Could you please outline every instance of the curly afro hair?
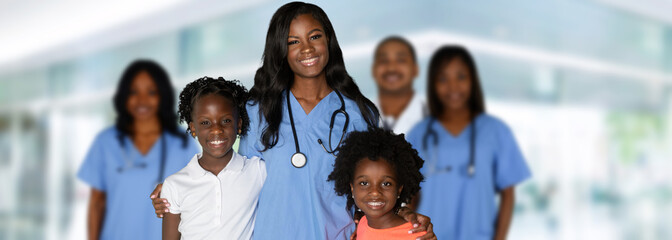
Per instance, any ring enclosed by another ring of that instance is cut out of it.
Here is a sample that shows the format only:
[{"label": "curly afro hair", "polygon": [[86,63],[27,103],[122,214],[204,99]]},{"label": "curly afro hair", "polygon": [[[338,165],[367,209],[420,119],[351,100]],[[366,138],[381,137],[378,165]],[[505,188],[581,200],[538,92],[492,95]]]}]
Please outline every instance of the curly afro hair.
[{"label": "curly afro hair", "polygon": [[[246,106],[249,96],[247,89],[237,80],[227,80],[221,77],[216,79],[209,77],[202,77],[186,85],[186,86],[179,95],[179,103],[178,112],[180,123],[184,122],[188,124],[193,121],[192,117],[193,105],[198,99],[209,94],[217,94],[223,96],[232,101],[235,106],[240,119],[242,122],[240,132],[241,130],[241,136],[245,136],[249,128],[249,123],[250,121],[247,113]],[[191,134],[190,128],[187,128],[187,133]]]},{"label": "curly afro hair", "polygon": [[382,159],[386,160],[396,172],[399,184],[403,186],[400,196],[401,201],[397,201],[394,209],[399,209],[401,202],[410,202],[411,198],[420,190],[420,183],[424,178],[420,172],[424,162],[418,155],[418,152],[404,139],[404,135],[397,135],[388,130],[377,128],[369,128],[368,131],[355,132],[351,132],[344,141],[335,160],[334,169],[327,179],[335,182],[335,192],[340,196],[346,195],[348,200],[347,206],[350,210],[354,204],[350,185],[354,179],[355,170],[359,162],[364,159],[375,161]]}]

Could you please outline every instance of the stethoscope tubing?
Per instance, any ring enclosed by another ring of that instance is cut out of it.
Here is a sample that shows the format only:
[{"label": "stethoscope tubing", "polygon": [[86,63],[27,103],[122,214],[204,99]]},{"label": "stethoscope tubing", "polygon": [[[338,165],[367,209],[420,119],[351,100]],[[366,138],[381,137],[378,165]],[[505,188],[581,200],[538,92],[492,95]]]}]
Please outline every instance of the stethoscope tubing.
[{"label": "stethoscope tubing", "polygon": [[[433,173],[437,172],[436,167],[438,159],[438,134],[432,127],[435,121],[434,117],[430,117],[422,142],[423,142],[423,149],[426,150],[428,149],[428,138],[431,137],[433,138],[433,143],[434,149],[432,153],[431,160],[431,164],[428,168],[428,175],[435,174]],[[477,129],[475,120],[476,118],[472,118],[470,131],[469,158],[469,164],[467,168],[467,172],[470,177],[473,177],[475,174],[475,141]],[[447,167],[446,171],[452,171],[451,167]]]},{"label": "stethoscope tubing", "polygon": [[[157,184],[163,183],[162,182],[164,175],[166,160],[166,143],[164,135],[166,133],[162,133],[159,140],[161,145],[160,162],[158,174]],[[118,167],[117,170],[120,173],[125,171],[128,169],[134,168],[132,160],[128,156],[126,146],[121,146],[122,148],[124,159],[124,164],[122,167]],[[145,168],[147,164],[142,163],[137,166],[139,168]]]},{"label": "stethoscope tubing", "polygon": [[[334,89],[341,103],[341,107],[332,113],[329,126],[329,150],[325,147],[322,140],[320,139],[317,140],[318,144],[322,146],[322,147],[326,152],[335,156],[335,152],[339,149],[341,143],[344,137],[347,132],[347,127],[349,123],[349,116],[346,111],[344,99],[339,91]],[[299,168],[303,167],[305,164],[305,160],[303,160],[303,164],[295,165],[295,156],[300,155],[306,159],[305,154],[301,153],[299,144],[290,101],[290,91],[291,90],[287,89],[286,98],[287,106],[290,120],[290,124],[292,129],[292,133],[295,145],[295,152],[290,159],[294,167]],[[332,148],[331,140],[332,132],[335,122],[336,116],[340,113],[345,116],[345,121],[342,134],[340,138],[336,148]]]}]

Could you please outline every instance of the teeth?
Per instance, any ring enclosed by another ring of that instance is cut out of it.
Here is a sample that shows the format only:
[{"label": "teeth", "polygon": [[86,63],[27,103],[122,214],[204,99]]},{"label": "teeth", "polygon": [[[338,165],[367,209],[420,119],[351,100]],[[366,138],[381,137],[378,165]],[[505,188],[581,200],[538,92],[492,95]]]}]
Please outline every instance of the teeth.
[{"label": "teeth", "polygon": [[317,60],[317,58],[312,58],[308,59],[300,61],[301,63],[309,65],[315,63]]},{"label": "teeth", "polygon": [[225,142],[221,140],[216,140],[218,141],[212,141],[209,143],[214,144],[221,144]]},{"label": "teeth", "polygon": [[375,207],[384,205],[384,203],[382,202],[368,202],[367,204]]}]

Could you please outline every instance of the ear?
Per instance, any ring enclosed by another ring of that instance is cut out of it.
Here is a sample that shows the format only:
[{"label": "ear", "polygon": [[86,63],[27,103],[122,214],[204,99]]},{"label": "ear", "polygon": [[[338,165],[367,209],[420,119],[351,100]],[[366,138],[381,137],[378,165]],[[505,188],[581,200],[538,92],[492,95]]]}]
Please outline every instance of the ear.
[{"label": "ear", "polygon": [[411,75],[412,75],[413,81],[416,78],[419,72],[419,67],[417,63],[415,63],[413,67]]},{"label": "ear", "polygon": [[398,197],[400,195],[402,191],[404,186],[403,185],[399,187],[398,192]]},{"label": "ear", "polygon": [[350,183],[351,193],[354,197],[353,191],[354,193],[354,188],[352,183]]},{"label": "ear", "polygon": [[242,118],[239,117],[238,120],[238,125],[237,123],[238,127],[239,131],[242,127]]},{"label": "ear", "polygon": [[192,121],[191,123],[190,121],[189,126],[189,128],[192,134],[192,138],[193,137],[193,133],[195,133],[195,128]]}]

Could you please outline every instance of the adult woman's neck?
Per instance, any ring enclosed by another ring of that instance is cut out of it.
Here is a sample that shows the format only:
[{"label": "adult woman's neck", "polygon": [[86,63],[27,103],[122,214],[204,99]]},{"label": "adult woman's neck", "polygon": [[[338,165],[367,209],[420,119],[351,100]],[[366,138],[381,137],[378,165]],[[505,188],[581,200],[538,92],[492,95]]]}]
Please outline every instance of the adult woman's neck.
[{"label": "adult woman's neck", "polygon": [[161,133],[161,125],[157,116],[152,118],[146,119],[135,120],[133,124],[133,133],[132,140],[134,145],[139,152],[143,155],[148,154],[151,148],[155,142],[160,137]]},{"label": "adult woman's neck", "polygon": [[333,90],[327,85],[326,79],[324,75],[321,75],[315,78],[307,78],[295,77],[294,82],[290,89],[292,93],[301,105],[305,113],[309,114],[316,105]]},{"label": "adult woman's neck", "polygon": [[461,122],[465,121],[469,122],[471,119],[471,110],[466,107],[463,108],[455,109],[445,109],[440,118],[441,123],[442,122]]},{"label": "adult woman's neck", "polygon": [[134,135],[143,135],[161,133],[161,124],[157,116],[152,118],[139,120],[135,120],[133,123],[133,131]]},{"label": "adult woman's neck", "polygon": [[441,124],[451,135],[455,136],[459,136],[464,129],[468,126],[471,121],[471,111],[465,107],[466,108],[454,109],[445,109],[442,115],[439,120]]}]

